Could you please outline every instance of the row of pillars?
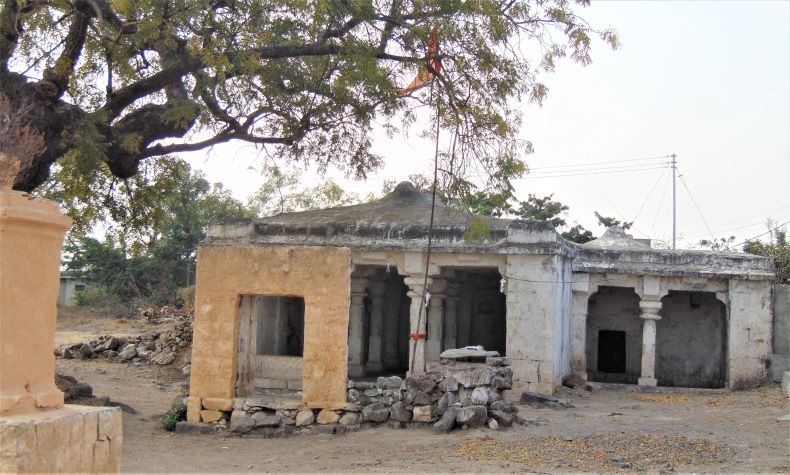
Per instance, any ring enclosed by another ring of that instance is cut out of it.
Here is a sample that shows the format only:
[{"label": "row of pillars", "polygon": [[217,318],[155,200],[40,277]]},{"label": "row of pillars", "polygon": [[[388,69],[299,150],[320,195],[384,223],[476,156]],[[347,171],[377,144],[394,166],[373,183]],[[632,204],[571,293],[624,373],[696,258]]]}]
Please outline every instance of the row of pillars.
[{"label": "row of pillars", "polygon": [[[369,373],[379,373],[386,369],[397,367],[399,361],[397,344],[398,318],[386,313],[386,282],[365,276],[351,278],[351,296],[349,322],[349,377],[362,377]],[[426,304],[424,292],[425,276],[421,274],[405,275],[404,282],[408,288],[407,295],[410,300],[410,334],[409,345],[409,371],[416,374],[425,373],[426,361],[438,361],[440,353],[447,348],[455,348],[456,344],[459,284],[440,278],[428,277],[427,286],[430,297]],[[364,354],[365,333],[364,322],[366,296],[371,302],[367,355]],[[428,338],[419,338],[424,334]]]}]

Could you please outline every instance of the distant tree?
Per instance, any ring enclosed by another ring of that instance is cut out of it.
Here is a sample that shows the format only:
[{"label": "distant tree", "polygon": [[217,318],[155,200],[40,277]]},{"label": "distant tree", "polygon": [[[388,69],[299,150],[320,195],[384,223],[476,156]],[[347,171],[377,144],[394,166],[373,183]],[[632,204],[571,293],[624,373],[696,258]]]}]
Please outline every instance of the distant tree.
[{"label": "distant tree", "polygon": [[727,238],[721,238],[709,240],[703,239],[699,241],[698,245],[706,249],[709,249],[715,251],[729,251],[731,246],[736,240],[735,236],[731,236]]},{"label": "distant tree", "polygon": [[750,240],[745,243],[743,247],[744,252],[767,257],[774,259],[775,270],[776,276],[774,282],[780,284],[790,284],[790,243],[788,242],[786,229],[778,227],[776,221],[772,220],[768,220],[767,224],[768,230],[768,238],[767,242],[756,240]]},{"label": "distant tree", "polygon": [[601,214],[596,211],[594,214],[597,219],[599,224],[604,227],[607,228],[615,226],[622,228],[623,230],[627,230],[633,226],[633,222],[621,221],[615,218],[602,216]]},{"label": "distant tree", "polygon": [[569,207],[563,203],[553,200],[553,194],[539,198],[535,195],[530,193],[526,201],[520,201],[518,208],[514,211],[515,215],[522,219],[532,219],[550,222],[556,229],[566,225],[566,221],[564,217],[568,213]]},{"label": "distant tree", "polygon": [[592,232],[586,229],[582,225],[577,224],[567,230],[562,232],[561,234],[566,240],[582,244],[596,239]]},{"label": "distant tree", "polygon": [[347,192],[332,180],[327,179],[312,188],[300,189],[301,175],[298,170],[283,170],[277,167],[265,166],[262,171],[262,176],[266,177],[263,183],[248,201],[247,206],[256,216],[260,217],[306,210],[343,206],[360,203],[360,197],[354,193]]}]

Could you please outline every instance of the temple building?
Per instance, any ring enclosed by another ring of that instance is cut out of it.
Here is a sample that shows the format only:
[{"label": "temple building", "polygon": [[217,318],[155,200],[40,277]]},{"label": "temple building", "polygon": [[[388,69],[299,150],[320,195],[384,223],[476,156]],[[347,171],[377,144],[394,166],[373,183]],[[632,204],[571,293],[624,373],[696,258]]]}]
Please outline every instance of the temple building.
[{"label": "temple building", "polygon": [[649,242],[630,238],[620,228],[611,228],[600,239],[581,245],[564,240],[548,222],[512,220],[475,216],[437,202],[429,252],[430,194],[419,192],[409,183],[402,183],[387,197],[364,204],[213,225],[198,251],[194,340],[190,392],[190,419],[206,404],[229,406],[234,398],[269,392],[300,392],[304,405],[315,408],[339,408],[346,404],[346,380],[386,375],[424,372],[447,349],[478,345],[509,357],[513,373],[513,390],[550,393],[573,373],[591,381],[640,385],[737,389],[755,386],[767,380],[771,346],[773,263],[767,258],[738,253],[653,249]]}]

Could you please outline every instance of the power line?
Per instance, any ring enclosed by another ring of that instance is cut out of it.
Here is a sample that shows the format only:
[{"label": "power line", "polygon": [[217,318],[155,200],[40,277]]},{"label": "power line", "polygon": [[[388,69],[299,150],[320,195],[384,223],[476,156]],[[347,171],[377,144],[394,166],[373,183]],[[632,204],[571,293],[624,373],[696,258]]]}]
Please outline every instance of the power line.
[{"label": "power line", "polygon": [[715,241],[715,236],[711,230],[707,222],[702,214],[700,209],[695,200],[686,182],[684,175],[680,174],[679,177],[684,187],[688,193],[694,206],[711,237],[712,240]]},{"label": "power line", "polygon": [[635,217],[631,220],[631,222],[635,222],[645,205],[652,195],[656,188],[656,187],[664,176],[664,175],[663,171],[659,176],[658,180],[655,183],[649,192],[647,196],[639,208],[637,212]]},{"label": "power line", "polygon": [[601,175],[620,173],[635,172],[652,170],[665,169],[667,166],[660,166],[654,167],[643,168],[624,170],[604,172],[578,173],[563,174],[551,175],[531,176],[527,176],[513,179],[513,181],[520,180],[538,179],[567,177],[578,176]]},{"label": "power line", "polygon": [[570,167],[576,167],[590,165],[597,165],[613,163],[621,163],[628,162],[643,161],[663,159],[669,158],[669,156],[660,156],[658,157],[650,157],[633,159],[621,160],[617,160],[597,162],[592,162],[573,164],[556,165],[552,166],[536,167],[531,167],[531,169],[561,168]]},{"label": "power line", "polygon": [[670,180],[668,174],[665,186],[660,199],[659,200],[659,205],[656,212],[650,231],[650,236],[652,236],[658,218],[661,210],[663,206],[664,198],[669,187]]},{"label": "power line", "polygon": [[666,161],[659,161],[661,162],[647,163],[641,163],[625,165],[619,165],[599,167],[583,167],[559,170],[549,170],[545,171],[539,170],[537,171],[533,168],[529,168],[529,174],[543,174],[566,173],[586,172],[593,171],[620,170],[624,170],[638,168],[642,167],[667,165],[670,163]]}]

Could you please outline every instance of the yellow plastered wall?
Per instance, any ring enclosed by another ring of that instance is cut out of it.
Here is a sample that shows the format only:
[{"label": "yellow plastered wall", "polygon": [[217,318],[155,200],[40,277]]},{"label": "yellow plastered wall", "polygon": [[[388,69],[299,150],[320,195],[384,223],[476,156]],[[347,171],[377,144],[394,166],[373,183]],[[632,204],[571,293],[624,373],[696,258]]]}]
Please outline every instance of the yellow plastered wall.
[{"label": "yellow plastered wall", "polygon": [[190,390],[190,398],[233,398],[235,394],[239,321],[240,295],[275,295],[303,297],[305,304],[302,394],[304,403],[314,407],[330,407],[345,403],[346,397],[348,323],[350,286],[350,252],[348,248],[249,245],[229,246],[217,246],[205,245],[198,248],[195,313]]}]

